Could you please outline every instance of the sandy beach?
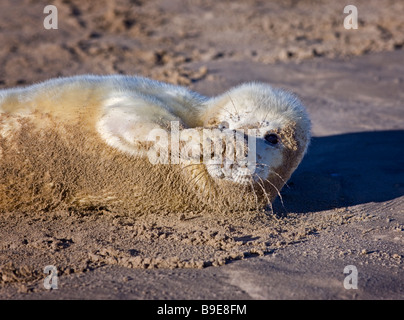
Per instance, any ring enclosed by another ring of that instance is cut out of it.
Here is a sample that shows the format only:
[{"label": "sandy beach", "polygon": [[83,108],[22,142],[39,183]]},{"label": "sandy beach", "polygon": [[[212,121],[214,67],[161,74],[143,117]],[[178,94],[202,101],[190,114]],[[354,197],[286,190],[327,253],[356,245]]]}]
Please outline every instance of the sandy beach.
[{"label": "sandy beach", "polygon": [[[281,194],[274,204],[274,213],[262,212],[177,212],[145,213],[141,216],[98,209],[80,212],[65,210],[29,212],[10,211],[0,215],[0,299],[404,299],[404,51],[404,4],[397,1],[357,1],[353,4],[358,8],[358,29],[344,29],[344,5],[327,1],[168,1],[69,1],[57,0],[52,3],[58,10],[58,29],[47,30],[43,26],[45,1],[2,1],[0,15],[0,88],[23,86],[55,77],[83,74],[115,74],[140,75],[188,87],[207,96],[215,96],[238,84],[249,81],[261,81],[296,93],[305,104],[311,117],[313,138],[307,154]],[[58,290],[44,289],[44,267],[48,265],[56,266],[58,273]],[[345,289],[345,266],[355,266],[358,273],[358,289]]]}]

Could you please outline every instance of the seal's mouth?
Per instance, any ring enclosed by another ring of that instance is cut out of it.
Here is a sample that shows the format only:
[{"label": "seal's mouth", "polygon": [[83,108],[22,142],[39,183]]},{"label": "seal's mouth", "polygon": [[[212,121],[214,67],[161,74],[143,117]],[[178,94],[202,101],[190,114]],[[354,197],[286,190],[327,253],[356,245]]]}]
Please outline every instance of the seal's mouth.
[{"label": "seal's mouth", "polygon": [[256,181],[258,178],[255,173],[255,165],[253,169],[252,164],[248,163],[239,163],[225,158],[222,162],[217,162],[211,161],[205,164],[208,174],[213,178],[217,179],[221,179],[234,182],[240,184],[249,184]]},{"label": "seal's mouth", "polygon": [[257,178],[255,176],[256,163],[255,144],[255,134],[253,140],[249,141],[249,136],[242,130],[238,130],[220,129],[212,131],[210,136],[207,136],[202,147],[209,151],[204,156],[203,161],[207,172],[211,178],[229,181],[244,185],[254,183]]}]

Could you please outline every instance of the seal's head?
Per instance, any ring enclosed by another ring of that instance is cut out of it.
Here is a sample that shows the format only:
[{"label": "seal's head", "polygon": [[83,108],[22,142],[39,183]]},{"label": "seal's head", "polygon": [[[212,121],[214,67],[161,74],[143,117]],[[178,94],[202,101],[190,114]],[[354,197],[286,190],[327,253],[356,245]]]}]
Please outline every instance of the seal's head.
[{"label": "seal's head", "polygon": [[[205,128],[215,128],[222,133],[221,140],[227,140],[221,150],[223,157],[213,157],[204,161],[206,179],[212,179],[216,182],[210,185],[221,185],[221,181],[225,181],[240,185],[250,185],[250,192],[254,192],[257,197],[270,204],[279,193],[279,191],[287,181],[302,159],[307,149],[310,138],[310,120],[301,102],[292,94],[261,83],[247,83],[234,88],[222,95],[209,101],[203,119]],[[210,137],[210,141],[216,139]],[[227,137],[233,136],[232,140]]]}]

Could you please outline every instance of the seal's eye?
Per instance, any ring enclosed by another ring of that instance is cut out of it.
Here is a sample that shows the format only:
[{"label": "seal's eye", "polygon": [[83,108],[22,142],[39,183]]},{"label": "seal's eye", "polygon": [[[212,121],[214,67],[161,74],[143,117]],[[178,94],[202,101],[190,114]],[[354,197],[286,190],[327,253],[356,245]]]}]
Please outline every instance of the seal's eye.
[{"label": "seal's eye", "polygon": [[264,137],[265,140],[269,143],[273,145],[276,145],[278,143],[279,139],[277,135],[272,133],[270,134],[266,134]]},{"label": "seal's eye", "polygon": [[228,129],[229,127],[229,125],[227,121],[223,121],[218,125],[218,129],[221,130]]}]

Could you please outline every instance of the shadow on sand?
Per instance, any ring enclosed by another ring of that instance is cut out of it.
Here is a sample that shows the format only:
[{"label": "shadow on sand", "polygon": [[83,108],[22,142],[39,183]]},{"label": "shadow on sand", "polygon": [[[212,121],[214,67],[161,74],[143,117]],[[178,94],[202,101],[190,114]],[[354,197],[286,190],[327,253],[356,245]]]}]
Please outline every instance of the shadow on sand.
[{"label": "shadow on sand", "polygon": [[288,182],[289,188],[285,186],[282,191],[282,196],[285,208],[284,209],[278,197],[274,204],[275,212],[280,213],[291,212],[300,213],[313,212],[373,202],[384,202],[404,195],[404,130],[397,131],[383,131],[352,133],[330,136],[313,138],[307,154],[299,167]]}]

